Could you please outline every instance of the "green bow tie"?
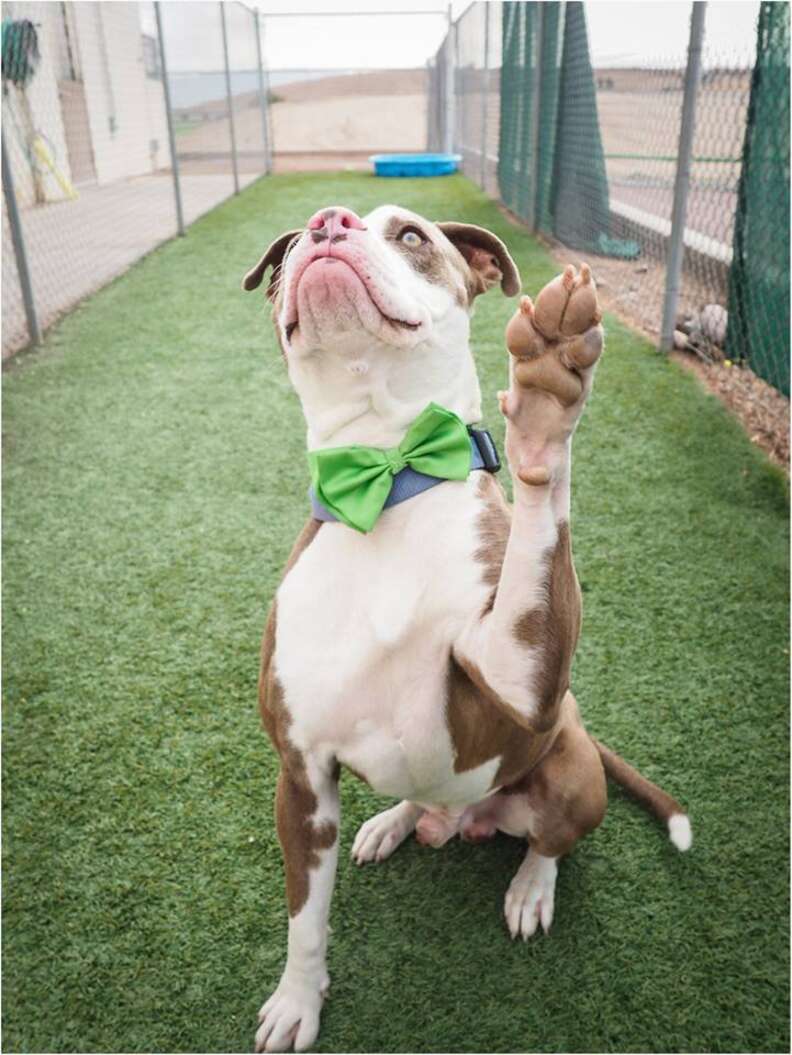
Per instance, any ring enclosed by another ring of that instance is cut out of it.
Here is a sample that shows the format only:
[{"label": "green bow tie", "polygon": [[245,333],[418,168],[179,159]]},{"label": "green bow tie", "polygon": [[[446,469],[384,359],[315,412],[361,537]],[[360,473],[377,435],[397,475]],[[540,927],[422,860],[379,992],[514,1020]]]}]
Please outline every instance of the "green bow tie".
[{"label": "green bow tie", "polygon": [[399,445],[386,450],[356,445],[308,452],[312,485],[317,498],[342,522],[362,532],[370,531],[376,522],[391,491],[392,477],[408,466],[421,473],[442,479],[465,480],[471,469],[471,442],[467,427],[456,414],[432,402],[413,422]]}]

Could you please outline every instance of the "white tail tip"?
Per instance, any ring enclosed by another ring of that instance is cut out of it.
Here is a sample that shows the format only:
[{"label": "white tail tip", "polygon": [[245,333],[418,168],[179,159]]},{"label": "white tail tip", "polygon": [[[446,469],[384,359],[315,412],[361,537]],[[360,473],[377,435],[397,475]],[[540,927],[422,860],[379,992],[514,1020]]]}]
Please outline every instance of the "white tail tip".
[{"label": "white tail tip", "polygon": [[667,821],[670,839],[679,850],[683,852],[689,850],[692,844],[692,831],[690,821],[687,815],[679,813],[672,815]]}]

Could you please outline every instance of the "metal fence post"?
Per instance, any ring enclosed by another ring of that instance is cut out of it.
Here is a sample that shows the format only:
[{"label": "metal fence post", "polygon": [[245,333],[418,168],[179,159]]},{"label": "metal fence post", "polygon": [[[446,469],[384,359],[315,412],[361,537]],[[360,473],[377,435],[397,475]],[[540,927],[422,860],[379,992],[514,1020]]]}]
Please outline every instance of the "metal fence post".
[{"label": "metal fence post", "polygon": [[224,0],[220,0],[219,4],[221,16],[222,37],[224,60],[226,89],[231,147],[231,154],[234,184],[234,193],[238,195],[240,188],[239,183],[237,151],[233,110],[233,101],[229,61],[228,44]]},{"label": "metal fence post", "polygon": [[443,149],[445,153],[453,153],[455,137],[455,93],[454,44],[453,37],[455,29],[452,14],[452,5],[449,3],[447,16],[448,22],[448,30],[446,38],[445,55],[445,91],[444,140]]},{"label": "metal fence post", "polygon": [[6,151],[5,136],[2,135],[2,180],[8,215],[10,230],[30,341],[34,345],[39,343],[41,338],[35,307],[23,235],[13,182],[12,174]]},{"label": "metal fence post", "polygon": [[663,311],[660,346],[661,351],[668,351],[672,348],[684,252],[684,235],[687,199],[690,181],[691,160],[695,128],[696,103],[701,71],[701,60],[707,2],[695,0],[692,4],[689,41],[675,181]]},{"label": "metal fence post", "polygon": [[260,13],[257,8],[253,13],[255,24],[255,31],[257,51],[259,95],[261,109],[265,173],[269,174],[271,170],[271,162],[268,121],[268,94],[265,88],[263,56],[261,41],[261,32]]},{"label": "metal fence post", "polygon": [[155,0],[154,6],[160,54],[160,62],[169,144],[171,156],[171,163],[174,191],[178,235],[185,236],[185,231],[178,160],[173,123],[173,118],[168,79],[164,37],[159,0]]},{"label": "metal fence post", "polygon": [[489,69],[489,42],[490,20],[490,3],[484,3],[484,51],[482,97],[481,102],[482,107],[481,118],[481,157],[480,180],[482,189],[486,188],[487,161],[488,115]]}]

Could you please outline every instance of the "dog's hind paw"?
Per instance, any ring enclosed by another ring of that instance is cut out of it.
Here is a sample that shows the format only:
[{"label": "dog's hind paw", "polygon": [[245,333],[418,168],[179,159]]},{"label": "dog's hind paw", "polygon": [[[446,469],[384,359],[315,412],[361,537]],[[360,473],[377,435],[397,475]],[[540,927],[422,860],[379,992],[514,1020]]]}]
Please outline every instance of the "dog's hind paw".
[{"label": "dog's hind paw", "polygon": [[417,820],[421,813],[421,808],[407,801],[403,802],[372,817],[363,824],[358,831],[353,844],[351,855],[354,861],[359,865],[374,861],[379,862],[389,857],[394,851],[414,829]]},{"label": "dog's hind paw", "polygon": [[545,933],[549,932],[553,920],[555,887],[557,871],[557,859],[540,855],[531,849],[512,881],[506,896],[504,910],[507,925],[512,938],[522,937],[525,941],[534,934],[540,922]]}]

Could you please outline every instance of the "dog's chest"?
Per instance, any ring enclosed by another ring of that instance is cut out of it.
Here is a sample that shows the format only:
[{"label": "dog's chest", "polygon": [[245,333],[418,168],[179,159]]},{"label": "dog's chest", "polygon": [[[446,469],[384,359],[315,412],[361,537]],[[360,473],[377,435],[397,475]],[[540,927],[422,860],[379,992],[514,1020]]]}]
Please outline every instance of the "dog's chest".
[{"label": "dog's chest", "polygon": [[446,722],[446,681],[450,648],[466,622],[480,612],[489,591],[474,555],[479,547],[477,481],[475,473],[466,484],[446,483],[385,512],[371,535],[360,535],[335,524],[324,525],[287,577],[279,590],[275,664],[291,718],[290,736],[301,749],[331,755],[353,768],[384,794],[446,804],[473,802],[487,791],[497,761],[464,774],[454,774],[454,748]]}]

